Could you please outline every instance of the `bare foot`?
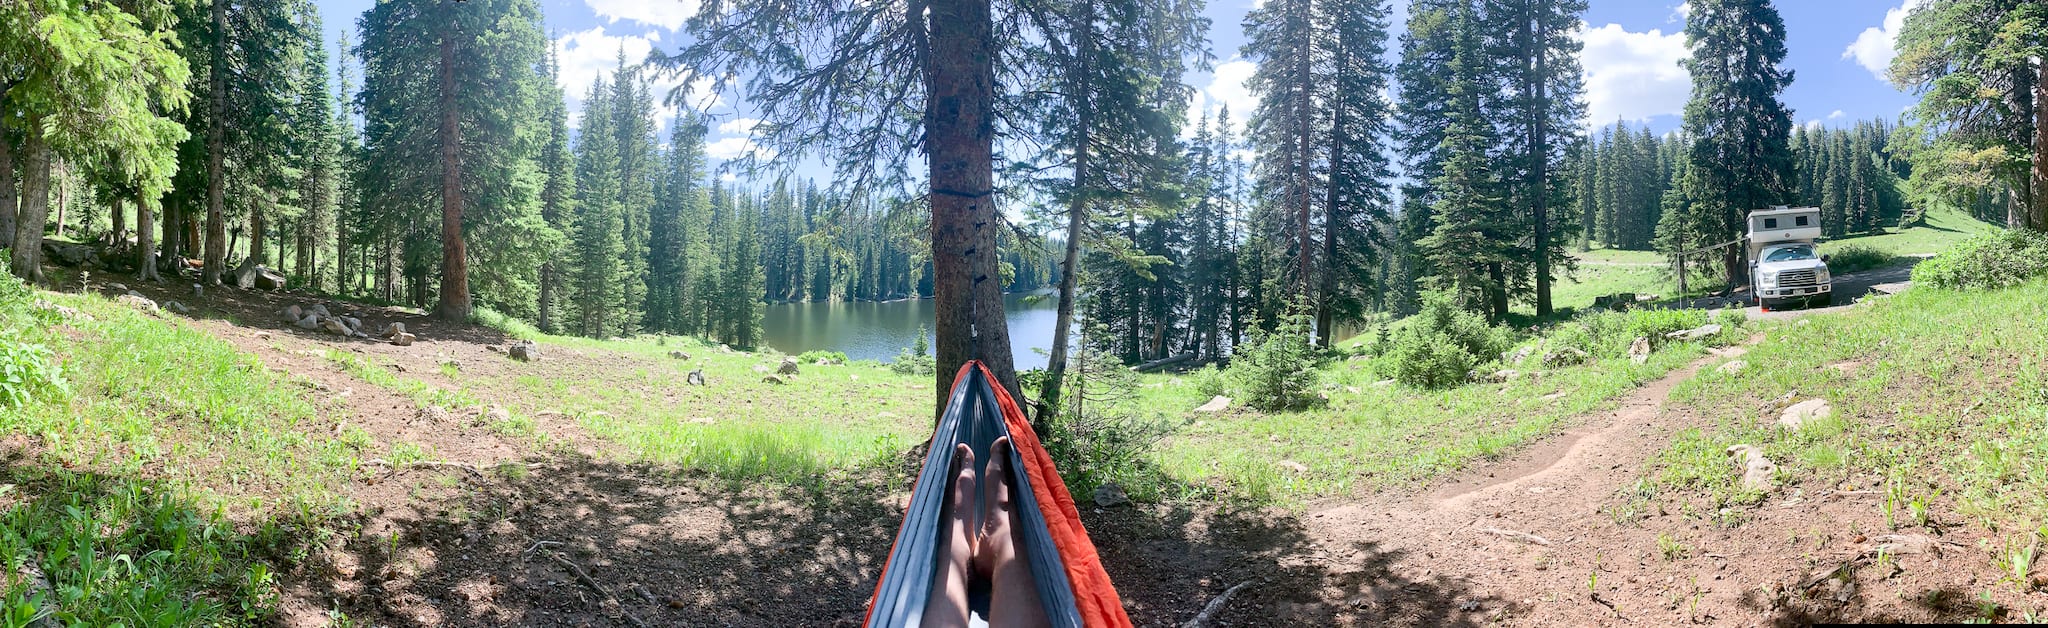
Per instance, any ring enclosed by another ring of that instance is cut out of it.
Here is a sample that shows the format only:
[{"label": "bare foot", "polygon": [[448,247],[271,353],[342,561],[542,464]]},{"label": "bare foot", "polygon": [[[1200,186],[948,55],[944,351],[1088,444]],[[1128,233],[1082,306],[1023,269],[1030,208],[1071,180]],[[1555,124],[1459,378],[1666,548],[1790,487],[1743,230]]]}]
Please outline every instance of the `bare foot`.
[{"label": "bare foot", "polygon": [[991,578],[989,619],[991,628],[1018,626],[1032,627],[1049,625],[1027,560],[1021,556],[1021,531],[1014,523],[1017,510],[1011,494],[1015,487],[1009,466],[1010,441],[1005,437],[996,441],[990,449],[990,459],[982,477],[986,508],[980,544],[975,556],[977,569],[986,568]]},{"label": "bare foot", "polygon": [[940,628],[965,627],[968,623],[968,580],[971,560],[975,550],[972,534],[972,505],[975,485],[974,456],[967,444],[957,444],[950,469],[951,484],[947,490],[940,532],[943,536],[937,546],[938,580],[923,613],[923,624]]}]

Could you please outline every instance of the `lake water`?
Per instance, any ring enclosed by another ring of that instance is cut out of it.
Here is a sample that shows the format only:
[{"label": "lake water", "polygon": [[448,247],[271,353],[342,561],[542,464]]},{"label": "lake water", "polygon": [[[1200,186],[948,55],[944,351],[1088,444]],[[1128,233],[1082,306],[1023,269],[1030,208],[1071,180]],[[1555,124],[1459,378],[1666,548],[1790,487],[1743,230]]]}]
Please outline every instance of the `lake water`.
[{"label": "lake water", "polygon": [[[882,302],[824,302],[773,304],[766,306],[763,322],[766,344],[787,354],[797,354],[812,350],[842,351],[851,359],[893,360],[903,349],[911,347],[921,325],[925,329],[929,343],[934,325],[934,300],[927,299]],[[1043,351],[1050,347],[1056,316],[1057,297],[1046,293],[1006,295],[1004,301],[1016,369],[1042,368],[1047,361]]]}]

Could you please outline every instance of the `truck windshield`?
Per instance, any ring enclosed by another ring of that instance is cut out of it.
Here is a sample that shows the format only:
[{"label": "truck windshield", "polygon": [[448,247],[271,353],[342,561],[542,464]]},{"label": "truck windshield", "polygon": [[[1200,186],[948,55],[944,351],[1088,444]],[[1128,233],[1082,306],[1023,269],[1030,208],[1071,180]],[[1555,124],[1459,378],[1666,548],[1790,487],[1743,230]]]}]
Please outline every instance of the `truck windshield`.
[{"label": "truck windshield", "polygon": [[1774,262],[1804,260],[1815,258],[1813,247],[1809,245],[1796,245],[1777,248],[1767,251],[1764,262]]}]

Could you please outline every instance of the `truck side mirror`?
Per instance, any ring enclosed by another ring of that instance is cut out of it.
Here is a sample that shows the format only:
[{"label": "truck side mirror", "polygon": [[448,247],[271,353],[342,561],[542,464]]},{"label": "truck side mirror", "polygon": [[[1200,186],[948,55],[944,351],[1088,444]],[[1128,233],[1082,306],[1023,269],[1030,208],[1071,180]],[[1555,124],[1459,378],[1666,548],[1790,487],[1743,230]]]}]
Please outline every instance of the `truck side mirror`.
[{"label": "truck side mirror", "polygon": [[1832,257],[1829,255],[1822,255],[1819,260],[1824,264],[1828,263]]}]

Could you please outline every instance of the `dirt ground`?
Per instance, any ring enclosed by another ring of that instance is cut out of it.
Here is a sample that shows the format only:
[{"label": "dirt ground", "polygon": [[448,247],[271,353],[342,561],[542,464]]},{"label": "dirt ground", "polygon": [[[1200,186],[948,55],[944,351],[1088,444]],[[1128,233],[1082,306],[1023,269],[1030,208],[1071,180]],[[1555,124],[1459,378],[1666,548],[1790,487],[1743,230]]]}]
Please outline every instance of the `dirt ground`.
[{"label": "dirt ground", "polygon": [[[1410,491],[1332,500],[1299,510],[1237,509],[1175,504],[1100,509],[1083,505],[1083,518],[1136,624],[1178,626],[1234,584],[1248,583],[1225,607],[1218,625],[1796,625],[1825,621],[1951,621],[1971,617],[1974,594],[1995,588],[2011,608],[2048,607],[2048,599],[2003,588],[1965,526],[1879,563],[1870,559],[1885,527],[1868,492],[1774,493],[1749,522],[1729,529],[1669,511],[1624,524],[1608,514],[1675,432],[1714,420],[1663,405],[1673,385],[1723,358],[1712,355],[1632,393],[1611,410],[1582,417],[1567,432],[1503,459]],[[285,574],[285,625],[324,626],[335,609],[364,626],[857,626],[900,519],[906,480],[785,488],[733,485],[612,459],[602,443],[565,418],[539,415],[540,438],[507,438],[476,424],[467,413],[432,418],[403,396],[363,383],[318,355],[317,349],[354,351],[404,366],[399,375],[447,387],[439,362],[454,359],[465,374],[519,367],[540,376],[602,380],[612,369],[634,369],[631,357],[556,349],[540,362],[519,365],[488,349],[507,340],[490,329],[443,323],[389,309],[363,308],[369,328],[400,320],[422,340],[407,348],[292,329],[275,312],[307,297],[217,289],[194,299],[188,286],[134,286],[152,298],[181,300],[201,325],[278,369],[313,380],[341,425],[363,428],[380,441],[428,444],[439,459],[468,465],[371,470],[348,488],[360,508],[360,531]],[[1659,539],[1677,542],[1685,551],[1667,558]]]}]

